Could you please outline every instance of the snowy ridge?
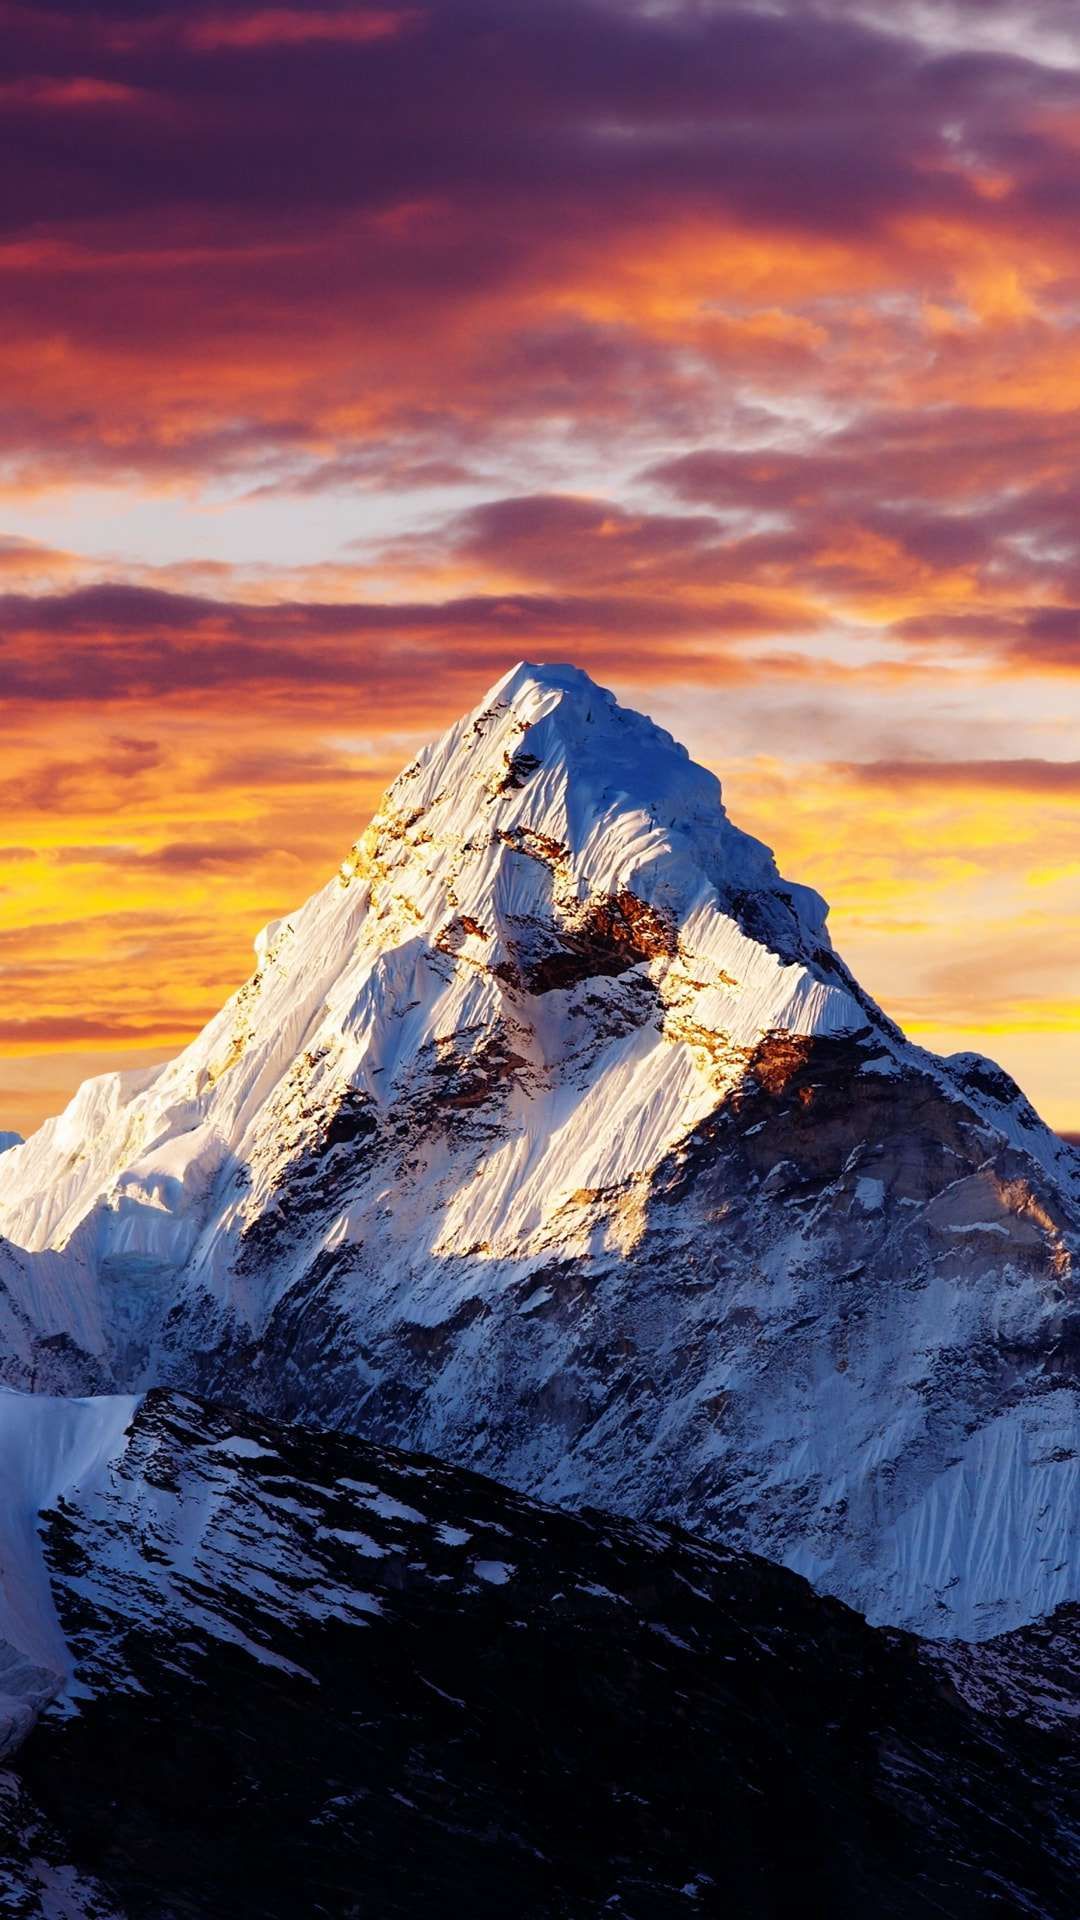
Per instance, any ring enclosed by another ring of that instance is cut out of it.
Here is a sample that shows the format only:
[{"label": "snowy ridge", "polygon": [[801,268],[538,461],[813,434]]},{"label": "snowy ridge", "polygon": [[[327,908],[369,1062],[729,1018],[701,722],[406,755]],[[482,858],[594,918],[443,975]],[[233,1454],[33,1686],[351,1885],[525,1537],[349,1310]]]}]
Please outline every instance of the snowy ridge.
[{"label": "snowy ridge", "polygon": [[188,1049],[157,1071],[88,1081],[59,1118],[0,1158],[0,1367],[11,1383],[85,1392],[139,1389],[162,1380],[475,1463],[529,1491],[682,1521],[784,1559],[871,1615],[942,1634],[989,1635],[1080,1595],[1075,1495],[1078,1163],[993,1064],[968,1055],[944,1062],[907,1043],[832,952],[820,897],[780,879],[770,853],[727,820],[717,783],[667,735],[569,667],[519,667],[404,771],[328,886],[256,938],[256,971]]}]

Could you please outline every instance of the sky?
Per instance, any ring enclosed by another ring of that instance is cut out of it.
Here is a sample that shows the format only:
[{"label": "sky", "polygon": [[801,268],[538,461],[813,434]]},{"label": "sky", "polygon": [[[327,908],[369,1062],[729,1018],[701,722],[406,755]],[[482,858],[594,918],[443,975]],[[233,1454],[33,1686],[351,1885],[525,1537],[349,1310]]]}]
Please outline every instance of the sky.
[{"label": "sky", "polygon": [[252,934],[329,877],[400,766],[518,658],[572,660],[667,726],[720,775],[731,816],[775,848],[782,871],[825,893],[835,943],[869,990],[927,1047],[989,1051],[1015,1075],[1052,1125],[1080,1132],[1080,17],[1072,0],[783,0],[735,7],[703,0],[449,0],[413,5],[0,1],[5,76],[0,81],[0,1127],[32,1128],[88,1074],[169,1056],[250,971]]}]

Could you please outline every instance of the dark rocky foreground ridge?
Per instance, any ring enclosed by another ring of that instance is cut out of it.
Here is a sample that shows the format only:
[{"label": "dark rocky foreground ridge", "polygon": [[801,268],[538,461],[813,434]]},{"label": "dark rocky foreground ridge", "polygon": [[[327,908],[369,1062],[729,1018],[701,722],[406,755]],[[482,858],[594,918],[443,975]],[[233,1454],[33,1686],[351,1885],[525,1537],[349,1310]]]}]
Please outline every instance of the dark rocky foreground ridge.
[{"label": "dark rocky foreground ridge", "polygon": [[1080,1807],[1068,1698],[1080,1646],[1075,1610],[979,1647],[935,1646],[866,1623],[783,1568],[675,1532],[545,1507],[467,1472],[339,1435],[315,1435],[157,1391],[144,1399],[108,1479],[45,1516],[42,1529],[61,1623],[76,1658],[74,1698],[49,1709],[1,1784],[4,1920],[392,1920],[393,1916],[658,1920],[701,1913],[767,1920],[772,1916],[888,1917],[1012,1915],[1075,1920]]}]

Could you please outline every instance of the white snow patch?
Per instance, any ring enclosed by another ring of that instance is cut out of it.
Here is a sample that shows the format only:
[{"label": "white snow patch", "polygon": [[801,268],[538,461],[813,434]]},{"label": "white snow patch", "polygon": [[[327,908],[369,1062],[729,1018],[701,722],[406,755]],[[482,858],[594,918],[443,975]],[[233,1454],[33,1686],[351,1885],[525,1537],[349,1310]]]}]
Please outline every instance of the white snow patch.
[{"label": "white snow patch", "polygon": [[356,1495],[362,1503],[381,1518],[415,1524],[425,1524],[424,1516],[412,1507],[398,1501],[381,1490],[348,1478],[342,1478],[337,1483]]},{"label": "white snow patch", "polygon": [[448,1546],[464,1546],[472,1536],[469,1531],[444,1522],[438,1522],[435,1527],[435,1535],[441,1543]]},{"label": "white snow patch", "polygon": [[512,1577],[517,1570],[514,1566],[503,1561],[480,1559],[472,1563],[473,1570],[478,1577],[489,1584],[498,1586],[505,1585]]},{"label": "white snow patch", "polygon": [[265,1447],[248,1436],[230,1436],[210,1445],[206,1450],[208,1454],[219,1455],[235,1459],[280,1458],[275,1449]]},{"label": "white snow patch", "polygon": [[693,1653],[694,1647],[660,1622],[648,1622],[649,1629],[653,1632],[681,1650]]},{"label": "white snow patch", "polygon": [[386,1549],[378,1544],[363,1532],[341,1529],[324,1529],[325,1535],[357,1550],[364,1556],[371,1558],[382,1558],[386,1556]]}]

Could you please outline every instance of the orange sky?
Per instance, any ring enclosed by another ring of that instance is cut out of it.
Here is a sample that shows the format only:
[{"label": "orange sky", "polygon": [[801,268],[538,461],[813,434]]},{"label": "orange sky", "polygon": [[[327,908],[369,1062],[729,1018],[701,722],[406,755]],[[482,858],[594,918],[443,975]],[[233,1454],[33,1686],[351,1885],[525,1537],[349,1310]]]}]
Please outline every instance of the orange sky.
[{"label": "orange sky", "polygon": [[518,657],[572,659],[664,722],[722,776],[731,813],[832,902],[834,938],[867,987],[927,1046],[988,1050],[1013,1071],[1052,1124],[1080,1131],[1080,237],[1080,27],[1065,3],[787,6],[444,3],[429,7],[65,4],[0,5],[6,44],[0,249],[0,681],[4,734],[0,839],[0,1128],[33,1126],[88,1072],[163,1055],[190,1035],[248,969],[252,933],[332,872],[398,766]]}]

